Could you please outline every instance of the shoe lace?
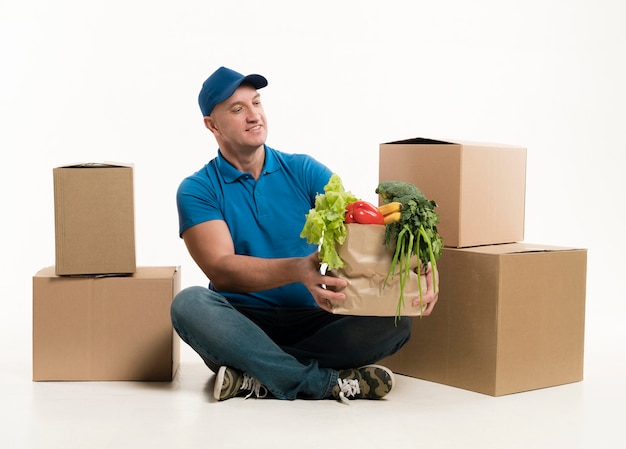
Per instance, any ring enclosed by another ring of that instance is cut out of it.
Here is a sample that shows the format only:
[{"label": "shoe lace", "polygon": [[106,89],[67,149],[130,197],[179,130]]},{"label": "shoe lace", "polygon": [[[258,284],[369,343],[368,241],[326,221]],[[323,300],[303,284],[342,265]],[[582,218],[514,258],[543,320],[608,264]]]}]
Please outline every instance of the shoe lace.
[{"label": "shoe lace", "polygon": [[345,404],[349,404],[349,397],[353,397],[360,393],[360,386],[358,380],[354,379],[344,379],[338,378],[337,382],[339,386],[339,398],[341,402]]},{"label": "shoe lace", "polygon": [[261,399],[266,397],[268,393],[267,388],[260,383],[257,379],[250,376],[244,373],[244,375],[240,389],[246,391],[251,391],[245,396],[245,400],[249,398],[254,394],[256,397]]}]

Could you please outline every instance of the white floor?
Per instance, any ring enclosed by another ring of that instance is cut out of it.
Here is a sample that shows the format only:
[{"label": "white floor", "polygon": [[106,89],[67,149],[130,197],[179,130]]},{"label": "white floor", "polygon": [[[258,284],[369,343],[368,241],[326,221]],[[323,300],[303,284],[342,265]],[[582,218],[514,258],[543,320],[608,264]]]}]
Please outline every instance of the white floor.
[{"label": "white floor", "polygon": [[586,379],[582,382],[497,398],[398,375],[395,389],[383,401],[352,401],[349,407],[334,401],[284,401],[235,398],[221,403],[214,402],[210,396],[211,374],[190,350],[183,348],[179,373],[173,383],[97,382],[31,383],[30,343],[26,337],[22,344],[6,344],[0,362],[0,410],[2,414],[0,437],[0,448],[82,449],[91,448],[252,448],[261,447],[284,448],[356,447],[375,448],[521,448],[583,448],[606,449],[626,447],[623,431],[626,416],[625,363],[607,350],[606,354],[596,348],[586,357]]}]

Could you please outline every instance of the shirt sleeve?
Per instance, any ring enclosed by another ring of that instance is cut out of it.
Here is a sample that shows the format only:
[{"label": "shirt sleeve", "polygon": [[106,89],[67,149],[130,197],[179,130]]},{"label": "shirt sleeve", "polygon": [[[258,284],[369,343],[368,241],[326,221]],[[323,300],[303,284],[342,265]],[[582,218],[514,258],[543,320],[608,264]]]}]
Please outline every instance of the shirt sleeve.
[{"label": "shirt sleeve", "polygon": [[208,181],[202,180],[198,175],[192,175],[182,181],[177,191],[176,198],[179,221],[179,236],[182,237],[183,232],[191,227],[200,223],[212,220],[224,220],[219,201],[215,193],[215,189],[207,184]]}]

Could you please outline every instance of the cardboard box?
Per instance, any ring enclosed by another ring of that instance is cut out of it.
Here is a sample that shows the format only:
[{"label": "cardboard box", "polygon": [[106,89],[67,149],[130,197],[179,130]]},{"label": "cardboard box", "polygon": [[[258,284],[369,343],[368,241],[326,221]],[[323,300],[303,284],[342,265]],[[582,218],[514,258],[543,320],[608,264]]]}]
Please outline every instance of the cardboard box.
[{"label": "cardboard box", "polygon": [[440,217],[439,232],[446,247],[464,247],[524,241],[526,161],[526,148],[487,143],[449,142],[419,138],[380,144],[379,157],[379,181],[396,180],[409,182],[417,186],[428,198],[437,202],[437,211]]},{"label": "cardboard box", "polygon": [[438,302],[430,317],[414,318],[412,338],[398,353],[380,362],[398,373],[490,395],[497,396],[580,381],[583,377],[583,367],[587,250],[518,243],[461,249],[445,248],[439,261],[440,291]]},{"label": "cardboard box", "polygon": [[58,277],[53,266],[38,272],[33,278],[33,381],[172,381],[179,364],[179,340],[171,325],[170,306],[175,295],[180,289],[180,270],[175,267],[139,267],[134,275],[119,277]]},{"label": "cardboard box", "polygon": [[55,268],[58,275],[131,274],[136,271],[135,250],[133,169],[131,165],[93,164],[78,164],[53,169],[54,187],[56,255]]}]

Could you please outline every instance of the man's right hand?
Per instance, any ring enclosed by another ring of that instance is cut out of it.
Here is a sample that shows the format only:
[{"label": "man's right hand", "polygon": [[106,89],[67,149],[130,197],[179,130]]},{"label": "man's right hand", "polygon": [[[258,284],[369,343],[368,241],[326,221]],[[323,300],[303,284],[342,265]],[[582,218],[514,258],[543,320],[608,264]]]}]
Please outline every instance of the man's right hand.
[{"label": "man's right hand", "polygon": [[329,301],[340,301],[344,300],[346,296],[342,291],[348,283],[343,279],[323,274],[320,272],[321,260],[319,257],[319,252],[316,252],[300,260],[302,273],[302,278],[301,282],[305,285],[312,295],[317,305],[324,310],[331,312],[332,310]]}]

